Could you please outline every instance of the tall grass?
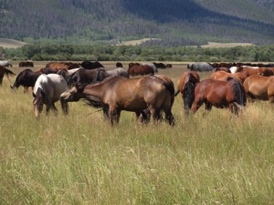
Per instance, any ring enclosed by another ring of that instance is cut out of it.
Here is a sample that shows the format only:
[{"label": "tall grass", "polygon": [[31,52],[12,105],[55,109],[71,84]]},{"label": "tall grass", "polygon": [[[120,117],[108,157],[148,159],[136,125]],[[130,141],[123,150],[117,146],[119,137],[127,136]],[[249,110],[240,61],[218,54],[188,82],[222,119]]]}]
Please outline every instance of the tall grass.
[{"label": "tall grass", "polygon": [[[31,92],[24,94],[22,88],[13,94],[9,87],[9,82],[5,80],[0,91],[0,164],[0,204],[132,204],[274,204],[274,136],[273,115],[274,109],[266,102],[258,102],[247,107],[240,117],[233,116],[226,110],[214,109],[207,114],[202,108],[193,116],[184,116],[182,108],[182,99],[178,96],[175,101],[173,112],[176,119],[176,125],[172,127],[165,123],[142,125],[138,124],[133,113],[122,112],[119,125],[111,127],[109,122],[104,120],[101,113],[81,102],[70,103],[70,112],[68,116],[63,116],[58,102],[57,107],[59,111],[57,116],[51,114],[46,117],[44,112],[39,120],[35,120],[32,104],[32,97]],[[176,84],[182,70],[178,67],[173,69],[160,72],[171,76]]]}]

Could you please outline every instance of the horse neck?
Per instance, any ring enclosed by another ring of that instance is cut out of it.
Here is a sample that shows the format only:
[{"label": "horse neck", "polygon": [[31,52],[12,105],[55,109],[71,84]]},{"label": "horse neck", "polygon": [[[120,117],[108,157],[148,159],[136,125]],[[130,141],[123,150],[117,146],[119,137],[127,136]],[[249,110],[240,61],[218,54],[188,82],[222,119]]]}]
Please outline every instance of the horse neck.
[{"label": "horse neck", "polygon": [[97,84],[93,85],[89,85],[84,88],[83,92],[87,97],[90,96],[94,97],[100,100],[101,102],[103,98],[104,86],[104,84],[100,83]]}]

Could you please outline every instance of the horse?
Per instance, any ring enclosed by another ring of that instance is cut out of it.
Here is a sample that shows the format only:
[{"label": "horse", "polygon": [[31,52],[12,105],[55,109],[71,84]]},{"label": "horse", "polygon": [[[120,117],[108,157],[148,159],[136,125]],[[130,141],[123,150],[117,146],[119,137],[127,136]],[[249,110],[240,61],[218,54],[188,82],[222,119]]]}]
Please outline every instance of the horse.
[{"label": "horse", "polygon": [[120,115],[122,110],[135,112],[137,119],[144,110],[148,107],[154,121],[160,120],[160,113],[162,109],[165,113],[165,118],[169,123],[170,125],[174,125],[174,118],[171,111],[173,100],[173,94],[168,85],[162,80],[154,76],[147,76],[132,78],[126,78],[119,76],[115,76],[107,78],[101,82],[85,86],[83,90],[79,90],[76,86],[65,92],[61,95],[61,99],[67,101],[77,101],[82,98],[84,98],[92,102],[94,101],[102,104],[108,112],[106,116],[110,119],[111,124],[119,124]]},{"label": "horse", "polygon": [[19,67],[34,67],[34,63],[31,61],[22,61],[24,62],[19,62]]},{"label": "horse", "polygon": [[212,79],[226,81],[228,77],[231,77],[238,81],[238,82],[243,83],[244,79],[240,78],[239,73],[230,73],[225,71],[219,70],[221,71],[216,71],[211,74],[209,78]]},{"label": "horse", "polygon": [[83,61],[81,64],[80,62],[80,66],[85,69],[93,69],[100,68],[104,68],[104,67],[100,62],[96,61],[95,62],[89,61]]},{"label": "horse", "polygon": [[79,69],[67,78],[68,85],[78,85],[78,87],[83,87],[88,84],[94,83],[100,81],[101,81],[106,78],[106,73],[104,68],[90,69],[85,69],[81,68],[83,69]]},{"label": "horse", "polygon": [[233,114],[238,115],[239,113],[239,108],[242,108],[246,106],[246,93],[244,89],[243,85],[236,80],[232,78],[228,78],[227,81],[223,81],[211,79],[206,79],[199,82],[196,87],[194,93],[195,98],[191,109],[192,113],[195,113],[200,107],[204,102],[205,106],[205,109],[209,111],[211,110],[213,106],[217,108],[228,108]]},{"label": "horse", "polygon": [[193,71],[185,71],[181,76],[179,80],[177,90],[174,95],[175,96],[176,96],[180,93],[181,93],[183,101],[183,105],[185,113],[188,114],[194,99],[194,91],[196,84],[200,82],[200,78],[197,72]]},{"label": "horse", "polygon": [[2,60],[4,61],[0,61],[0,66],[7,67],[12,67],[12,63],[11,65],[10,61],[6,60]]},{"label": "horse", "polygon": [[187,68],[192,71],[197,71],[202,72],[213,71],[214,69],[214,67],[208,63],[204,62],[199,62],[195,63],[192,63],[187,65]]},{"label": "horse", "polygon": [[68,89],[67,84],[64,78],[61,76],[57,74],[43,74],[38,77],[33,90],[33,95],[34,99],[33,102],[34,110],[36,118],[39,118],[41,111],[42,113],[44,103],[46,106],[46,114],[47,116],[51,108],[57,115],[57,107],[56,109],[55,104],[59,99],[61,103],[62,110],[64,114],[68,114],[68,104],[66,101],[60,100],[60,96],[60,95]]},{"label": "horse", "polygon": [[0,85],[2,85],[3,79],[5,75],[6,75],[9,81],[10,81],[9,76],[12,76],[17,75],[11,71],[3,66],[0,66]]},{"label": "horse", "polygon": [[245,81],[243,85],[245,90],[247,94],[248,100],[250,102],[254,102],[255,99],[266,101],[268,100],[270,103],[274,103],[274,76],[267,76],[269,77],[258,75],[250,75]]},{"label": "horse", "polygon": [[44,69],[44,73],[47,74],[52,73],[56,73],[60,70],[63,69],[67,69],[67,70],[75,68],[79,68],[80,65],[78,63],[66,62],[51,62],[47,64],[46,65]]},{"label": "horse", "polygon": [[132,66],[128,68],[128,72],[129,76],[143,75],[147,75],[149,74],[154,75],[154,70],[151,66],[147,65],[132,65]]},{"label": "horse", "polygon": [[57,72],[57,74],[61,75],[66,81],[68,85],[68,86],[72,86],[73,85],[73,81],[71,77],[71,76],[75,74],[75,72],[76,72],[80,69],[84,69],[82,68],[75,68],[71,69],[67,70],[69,69],[62,69]]},{"label": "horse", "polygon": [[22,71],[17,75],[15,81],[12,86],[10,86],[12,90],[18,89],[19,86],[23,86],[24,88],[24,93],[27,92],[29,86],[33,88],[37,79],[42,73],[39,69],[39,71],[33,71],[30,69],[26,69]]},{"label": "horse", "polygon": [[104,70],[102,69],[101,71],[105,72],[105,76],[104,78],[116,76],[122,76],[128,78],[129,78],[129,74],[128,74],[127,70],[123,69],[125,68],[119,67],[117,68],[108,70]]}]

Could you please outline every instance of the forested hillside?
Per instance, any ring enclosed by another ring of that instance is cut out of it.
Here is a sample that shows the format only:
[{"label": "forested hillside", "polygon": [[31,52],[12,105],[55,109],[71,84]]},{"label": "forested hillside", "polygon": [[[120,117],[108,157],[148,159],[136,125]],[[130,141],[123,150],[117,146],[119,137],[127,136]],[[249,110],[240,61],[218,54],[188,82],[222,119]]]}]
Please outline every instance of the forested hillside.
[{"label": "forested hillside", "polygon": [[216,1],[210,0],[206,1],[198,0],[114,0],[110,1],[106,0],[26,0],[0,0],[0,37],[5,38],[13,38],[18,40],[59,39],[66,41],[85,44],[97,41],[102,41],[112,43],[118,43],[122,40],[127,40],[147,37],[160,39],[144,43],[147,45],[195,45],[204,44],[209,41],[224,42],[245,42],[259,44],[267,44],[274,43],[274,21],[273,6],[270,0],[232,0],[228,1],[222,0]]}]

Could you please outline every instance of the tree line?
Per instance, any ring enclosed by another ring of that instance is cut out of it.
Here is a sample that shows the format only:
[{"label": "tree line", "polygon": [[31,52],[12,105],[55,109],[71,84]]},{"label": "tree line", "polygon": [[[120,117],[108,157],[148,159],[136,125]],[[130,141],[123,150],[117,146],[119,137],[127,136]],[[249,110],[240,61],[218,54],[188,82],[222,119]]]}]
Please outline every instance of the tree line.
[{"label": "tree line", "polygon": [[90,45],[69,45],[42,43],[38,43],[34,44],[27,44],[22,47],[15,49],[0,47],[0,57],[12,60],[23,60],[46,61],[82,61],[86,60],[97,61],[174,61],[217,62],[223,61],[226,62],[274,62],[274,45],[254,46],[239,46],[227,48],[204,48],[197,46],[192,47],[188,46],[167,47],[157,46],[125,46],[127,45],[119,46],[114,46],[106,44]]}]

